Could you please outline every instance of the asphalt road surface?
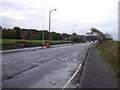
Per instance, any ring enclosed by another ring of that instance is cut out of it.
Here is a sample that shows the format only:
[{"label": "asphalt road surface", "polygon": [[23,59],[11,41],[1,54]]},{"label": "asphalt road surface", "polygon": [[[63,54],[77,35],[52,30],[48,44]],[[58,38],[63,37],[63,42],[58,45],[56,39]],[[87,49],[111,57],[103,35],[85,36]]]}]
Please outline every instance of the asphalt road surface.
[{"label": "asphalt road surface", "polygon": [[2,65],[3,74],[2,79],[3,77],[3,85],[2,83],[3,88],[60,88],[64,87],[64,86],[73,75],[83,61],[86,55],[86,53],[88,49],[90,46],[90,44],[86,43],[84,44],[76,44],[68,46],[59,47],[42,49],[40,50],[35,50],[25,51],[10,53],[6,53],[2,55]]}]

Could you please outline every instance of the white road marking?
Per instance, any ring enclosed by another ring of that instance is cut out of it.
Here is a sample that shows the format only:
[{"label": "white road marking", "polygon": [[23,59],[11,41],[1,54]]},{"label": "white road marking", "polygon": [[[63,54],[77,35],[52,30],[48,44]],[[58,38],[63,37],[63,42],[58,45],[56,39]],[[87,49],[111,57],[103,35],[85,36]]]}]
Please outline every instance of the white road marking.
[{"label": "white road marking", "polygon": [[74,61],[74,62],[78,60],[76,58],[72,60]]},{"label": "white road marking", "polygon": [[53,63],[55,60],[56,59],[53,59]]},{"label": "white road marking", "polygon": [[51,63],[55,62],[55,60],[54,58],[51,62]]},{"label": "white road marking", "polygon": [[67,58],[62,58],[63,61],[64,59],[64,61],[69,59]]},{"label": "white road marking", "polygon": [[80,63],[79,67],[74,74],[68,81],[62,88],[62,90],[65,90],[63,89],[67,87],[67,86],[72,80],[76,75],[80,69],[81,68],[81,64]]}]

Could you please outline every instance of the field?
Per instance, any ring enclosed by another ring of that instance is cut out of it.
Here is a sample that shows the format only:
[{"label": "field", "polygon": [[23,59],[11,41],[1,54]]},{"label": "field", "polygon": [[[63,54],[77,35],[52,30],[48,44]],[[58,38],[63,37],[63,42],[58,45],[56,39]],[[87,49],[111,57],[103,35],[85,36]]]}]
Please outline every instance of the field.
[{"label": "field", "polygon": [[[17,44],[15,43],[20,42],[33,43],[42,43],[44,41],[42,40],[26,40],[12,39],[0,39],[0,44]],[[51,40],[50,42],[53,43],[58,43],[67,42],[71,42],[67,40]],[[50,40],[45,40],[45,42],[49,42],[49,41]]]},{"label": "field", "polygon": [[119,60],[118,59],[120,56],[118,52],[119,50],[120,52],[120,42],[116,41],[108,40],[110,41],[105,41],[105,42],[101,44],[97,44],[96,46],[100,52],[100,54],[104,59],[104,60],[110,64],[117,77],[120,78],[120,65],[118,64]]}]

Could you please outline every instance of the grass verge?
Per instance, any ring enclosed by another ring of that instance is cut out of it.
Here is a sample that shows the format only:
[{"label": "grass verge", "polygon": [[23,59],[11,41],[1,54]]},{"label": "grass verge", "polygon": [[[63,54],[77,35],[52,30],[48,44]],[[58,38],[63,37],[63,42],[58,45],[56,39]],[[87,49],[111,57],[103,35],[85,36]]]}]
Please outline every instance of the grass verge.
[{"label": "grass verge", "polygon": [[110,64],[118,79],[119,77],[120,79],[120,65],[118,64],[119,62],[118,57],[120,56],[118,52],[119,50],[120,52],[120,42],[111,40],[107,40],[109,41],[106,41],[101,44],[97,43],[96,46],[97,49],[99,50],[100,54],[104,59],[104,60]]},{"label": "grass verge", "polygon": [[[0,39],[1,43],[0,44],[17,44],[15,43],[20,42],[33,43],[42,43],[44,41],[42,40],[26,40],[14,39]],[[67,40],[51,40],[50,42],[53,43],[68,42],[71,42]],[[45,40],[45,42],[49,42],[49,41],[50,40]]]}]

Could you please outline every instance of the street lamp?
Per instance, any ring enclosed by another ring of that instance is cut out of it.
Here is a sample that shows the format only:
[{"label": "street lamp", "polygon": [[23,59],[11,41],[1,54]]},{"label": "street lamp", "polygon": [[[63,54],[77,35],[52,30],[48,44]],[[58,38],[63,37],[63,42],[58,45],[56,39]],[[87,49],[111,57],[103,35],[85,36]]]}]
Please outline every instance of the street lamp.
[{"label": "street lamp", "polygon": [[57,9],[53,9],[49,11],[49,43],[50,41],[50,36],[51,24],[51,12],[53,11],[57,11]]},{"label": "street lamp", "polygon": [[78,26],[77,25],[73,25],[73,34],[74,32],[74,27]]},{"label": "street lamp", "polygon": [[43,31],[42,40],[43,38],[42,44],[43,48],[45,46],[44,35],[44,10],[43,13]]},{"label": "street lamp", "polygon": [[74,27],[78,26],[77,25],[73,25],[73,31],[72,40],[73,42],[74,32]]},{"label": "street lamp", "polygon": [[42,40],[43,38],[43,44],[44,42],[44,10],[43,13],[43,35]]},{"label": "street lamp", "polygon": [[[49,11],[49,44],[50,42],[50,36],[51,24],[51,12],[53,11],[57,11],[57,9],[53,9]],[[50,74],[52,73],[49,73],[49,83],[55,85],[56,83],[50,81]]]}]

